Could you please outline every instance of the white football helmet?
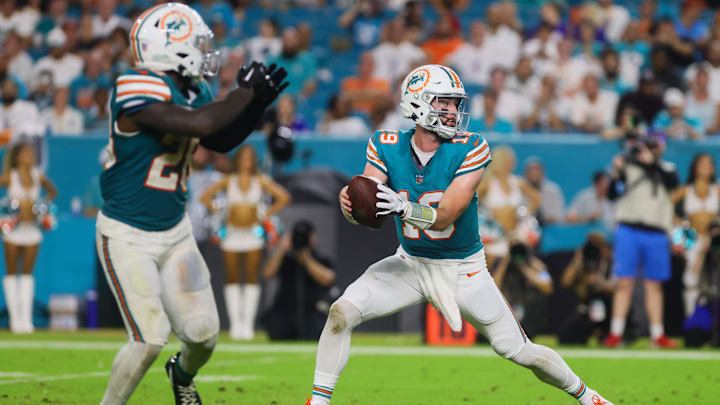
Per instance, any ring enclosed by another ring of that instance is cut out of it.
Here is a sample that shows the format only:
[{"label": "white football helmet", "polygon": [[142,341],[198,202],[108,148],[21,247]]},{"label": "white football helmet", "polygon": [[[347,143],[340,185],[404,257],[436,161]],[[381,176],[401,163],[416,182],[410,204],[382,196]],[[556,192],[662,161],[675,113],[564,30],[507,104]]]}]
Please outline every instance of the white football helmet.
[{"label": "white football helmet", "polygon": [[[404,117],[411,119],[424,128],[435,133],[442,138],[449,139],[459,135],[464,135],[469,121],[469,115],[465,110],[468,97],[465,91],[464,86],[457,74],[451,68],[440,65],[425,65],[417,68],[407,75],[401,86],[401,109]],[[435,108],[431,104],[438,98],[457,98],[457,112],[446,112]],[[448,115],[455,114],[455,126],[444,125],[440,119],[440,115]]]},{"label": "white football helmet", "polygon": [[219,52],[211,50],[213,33],[196,11],[186,5],[179,3],[164,3],[148,9],[139,16],[132,27],[129,36],[136,67],[165,71],[175,71],[187,76],[195,78],[203,76],[215,76],[219,68]]}]

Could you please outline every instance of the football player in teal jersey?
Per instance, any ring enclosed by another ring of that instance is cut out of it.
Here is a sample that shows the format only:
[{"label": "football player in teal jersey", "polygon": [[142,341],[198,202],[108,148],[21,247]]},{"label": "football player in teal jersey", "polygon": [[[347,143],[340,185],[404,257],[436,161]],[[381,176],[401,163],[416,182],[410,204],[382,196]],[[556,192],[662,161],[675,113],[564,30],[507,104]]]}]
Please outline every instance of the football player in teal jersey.
[{"label": "football player in teal jersey", "polygon": [[[476,191],[482,179],[485,166],[491,162],[489,146],[480,135],[465,132],[468,117],[464,110],[467,97],[462,82],[452,69],[439,65],[426,65],[415,69],[406,77],[401,87],[401,107],[404,116],[416,122],[415,128],[407,130],[379,130],[370,138],[366,152],[367,163],[363,174],[377,181],[378,215],[394,214],[400,246],[395,254],[370,266],[331,307],[327,322],[319,340],[312,396],[305,405],[326,405],[330,403],[339,376],[348,361],[351,332],[361,322],[390,314],[427,300],[441,312],[453,330],[460,332],[463,317],[487,337],[496,353],[533,371],[539,379],[565,391],[584,405],[611,404],[595,391],[588,388],[555,351],[530,341],[488,272],[478,230],[477,201]],[[345,186],[339,196],[342,213],[352,223],[352,205]]]},{"label": "football player in teal jersey", "polygon": [[122,313],[130,340],[115,357],[102,405],[117,405],[126,403],[146,371],[161,351],[172,329],[182,342],[180,353],[169,359],[165,366],[177,405],[200,405],[201,401],[193,380],[196,373],[209,359],[217,341],[219,322],[208,270],[193,238],[186,211],[187,191],[186,183],[192,155],[198,144],[217,152],[229,152],[251,133],[263,111],[287,85],[285,70],[254,63],[238,72],[238,87],[221,100],[214,102],[204,76],[215,75],[218,65],[218,52],[210,52],[212,32],[197,13],[188,6],[177,3],[166,3],[150,8],[138,17],[129,34],[135,66],[119,75],[114,84],[110,104],[110,157],[100,178],[104,205],[97,218],[96,231],[97,248],[107,279]]}]

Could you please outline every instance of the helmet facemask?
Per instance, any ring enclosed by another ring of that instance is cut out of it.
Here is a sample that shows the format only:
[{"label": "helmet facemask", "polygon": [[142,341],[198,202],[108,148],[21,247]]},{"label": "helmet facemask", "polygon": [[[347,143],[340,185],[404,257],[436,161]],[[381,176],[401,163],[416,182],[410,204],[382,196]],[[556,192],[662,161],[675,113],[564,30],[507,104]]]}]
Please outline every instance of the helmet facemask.
[{"label": "helmet facemask", "polygon": [[[469,113],[465,111],[466,109],[468,97],[464,94],[452,93],[437,93],[429,91],[425,91],[422,96],[424,100],[430,107],[429,113],[425,120],[423,127],[434,132],[442,138],[449,139],[460,135],[464,135],[469,123]],[[454,99],[457,111],[450,111],[444,108],[440,107],[441,99]],[[455,125],[447,125],[443,123],[443,118],[453,119]]]},{"label": "helmet facemask", "polygon": [[194,45],[200,52],[202,56],[199,72],[202,76],[213,77],[218,74],[220,67],[220,54],[218,50],[214,50],[213,41],[214,34],[210,31],[206,36],[197,36]]}]

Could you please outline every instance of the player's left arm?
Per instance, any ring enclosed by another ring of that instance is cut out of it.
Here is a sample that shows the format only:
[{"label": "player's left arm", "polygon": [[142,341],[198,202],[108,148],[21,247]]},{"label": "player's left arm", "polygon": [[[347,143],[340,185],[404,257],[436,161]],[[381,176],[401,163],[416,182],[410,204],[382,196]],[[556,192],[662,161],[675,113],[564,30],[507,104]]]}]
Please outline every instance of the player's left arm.
[{"label": "player's left arm", "polygon": [[53,182],[46,176],[42,175],[39,180],[41,185],[46,191],[46,199],[49,201],[54,201],[57,196],[57,188]]},{"label": "player's left arm", "polygon": [[260,185],[264,192],[270,194],[273,198],[273,204],[267,209],[266,216],[270,217],[276,214],[285,208],[291,201],[290,193],[282,186],[266,175],[260,175]]},{"label": "player's left arm", "polygon": [[447,188],[440,201],[437,208],[437,217],[434,223],[428,229],[440,231],[444,230],[456,221],[468,207],[474,195],[482,180],[485,169],[481,169],[456,177]]}]

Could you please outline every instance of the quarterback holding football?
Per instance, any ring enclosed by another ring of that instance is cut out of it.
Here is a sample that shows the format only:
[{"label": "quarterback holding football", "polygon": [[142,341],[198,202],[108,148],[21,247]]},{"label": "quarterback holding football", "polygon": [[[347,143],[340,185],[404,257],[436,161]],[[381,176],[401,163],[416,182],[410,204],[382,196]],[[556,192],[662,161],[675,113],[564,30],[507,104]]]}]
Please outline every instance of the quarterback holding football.
[{"label": "quarterback holding football", "polygon": [[[441,312],[453,330],[460,332],[463,317],[487,337],[497,354],[531,370],[542,381],[565,391],[584,405],[612,405],[595,391],[586,386],[555,351],[531,342],[487,270],[483,247],[478,230],[478,204],[476,190],[482,180],[484,169],[491,161],[490,147],[481,135],[465,132],[468,120],[465,108],[468,96],[458,75],[450,68],[439,65],[426,65],[417,68],[407,75],[401,87],[401,108],[404,116],[415,121],[415,128],[404,130],[379,130],[370,138],[366,151],[367,161],[363,175],[377,180],[377,215],[394,215],[400,245],[395,254],[372,265],[344,293],[332,306],[318,345],[312,397],[307,401],[308,405],[329,405],[340,374],[347,363],[352,329],[363,321],[388,315],[427,300]],[[348,220],[355,223],[351,199],[345,186],[339,194],[341,209]]]}]

